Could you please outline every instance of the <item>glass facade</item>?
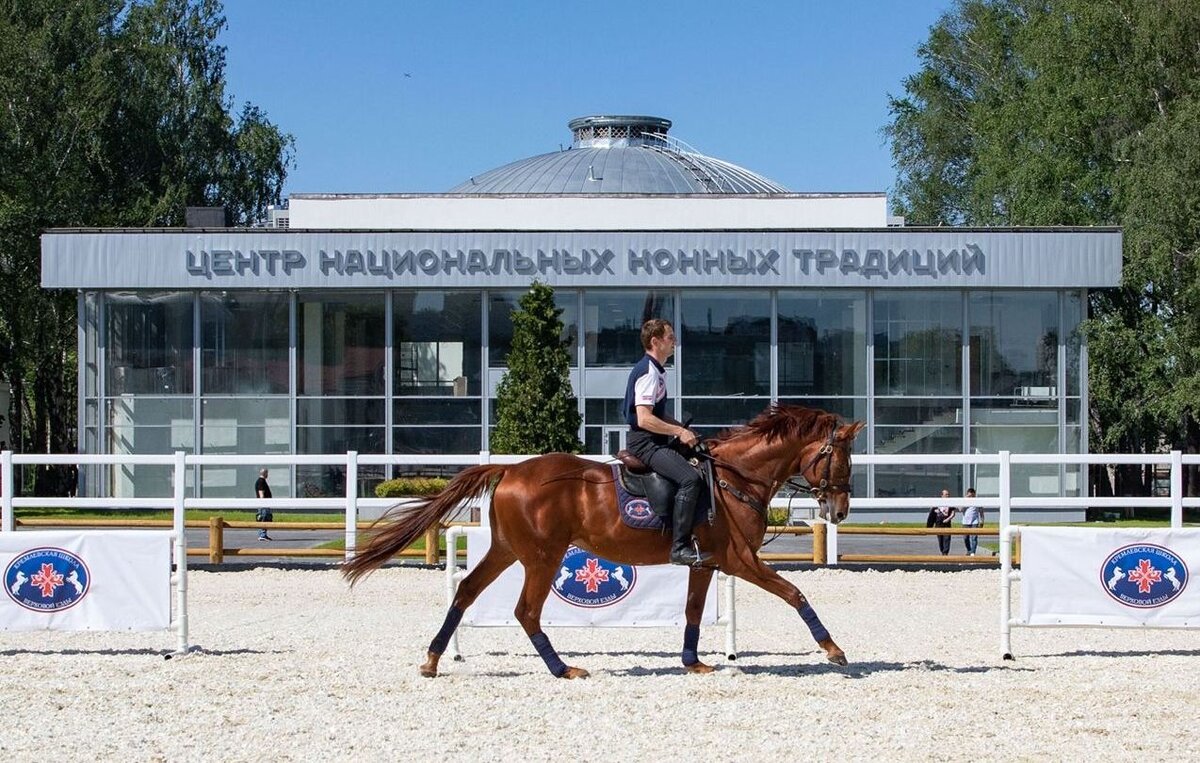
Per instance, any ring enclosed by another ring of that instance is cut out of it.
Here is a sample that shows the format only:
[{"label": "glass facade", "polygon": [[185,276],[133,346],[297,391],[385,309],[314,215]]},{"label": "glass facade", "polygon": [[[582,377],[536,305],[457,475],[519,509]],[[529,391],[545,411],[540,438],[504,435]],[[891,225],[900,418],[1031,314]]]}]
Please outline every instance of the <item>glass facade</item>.
[{"label": "glass facade", "polygon": [[[774,400],[817,407],[869,424],[854,445],[857,453],[900,454],[1026,452],[1081,452],[1084,447],[1086,349],[1078,332],[1087,296],[1080,290],[840,289],[597,289],[556,291],[584,426],[580,434],[588,453],[607,453],[619,445],[625,424],[620,407],[628,370],[641,356],[640,325],[650,316],[674,321],[680,343],[666,371],[675,413],[706,435],[747,422]],[[470,289],[347,291],[86,292],[80,295],[80,432],[84,452],[138,453],[277,454],[427,454],[474,453],[486,448],[495,413],[494,392],[511,345],[511,317],[523,291]],[[856,496],[934,495],[944,487],[957,495],[971,485],[984,494],[995,494],[996,471],[954,466],[856,468]],[[86,468],[82,488],[87,495],[166,495],[168,468]],[[342,495],[346,476],[341,468],[303,467],[271,470],[276,496]],[[1077,495],[1084,487],[1078,468],[1053,466],[1014,471],[1014,495]],[[250,497],[257,467],[197,467],[188,489],[206,497]],[[358,491],[365,496],[389,473],[380,467],[360,469]]]}]

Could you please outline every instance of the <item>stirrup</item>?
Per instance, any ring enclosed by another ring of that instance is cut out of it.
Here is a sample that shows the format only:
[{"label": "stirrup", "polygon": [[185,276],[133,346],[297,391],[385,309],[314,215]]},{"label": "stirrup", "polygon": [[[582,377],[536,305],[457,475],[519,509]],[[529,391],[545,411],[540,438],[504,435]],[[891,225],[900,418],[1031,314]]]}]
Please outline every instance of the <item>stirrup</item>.
[{"label": "stirrup", "polygon": [[712,567],[716,566],[711,563],[712,555],[700,550],[697,540],[693,536],[691,546],[688,550],[690,557],[684,555],[685,552],[680,552],[672,551],[669,558],[671,564],[693,567]]}]

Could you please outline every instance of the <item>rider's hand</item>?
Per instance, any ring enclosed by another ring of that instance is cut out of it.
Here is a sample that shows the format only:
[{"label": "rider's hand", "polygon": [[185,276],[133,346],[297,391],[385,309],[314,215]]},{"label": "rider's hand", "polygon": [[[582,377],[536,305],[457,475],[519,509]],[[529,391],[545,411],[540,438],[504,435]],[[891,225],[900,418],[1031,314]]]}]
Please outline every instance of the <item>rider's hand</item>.
[{"label": "rider's hand", "polygon": [[683,428],[678,436],[679,441],[684,445],[688,447],[694,447],[699,441],[699,437],[689,429]]}]

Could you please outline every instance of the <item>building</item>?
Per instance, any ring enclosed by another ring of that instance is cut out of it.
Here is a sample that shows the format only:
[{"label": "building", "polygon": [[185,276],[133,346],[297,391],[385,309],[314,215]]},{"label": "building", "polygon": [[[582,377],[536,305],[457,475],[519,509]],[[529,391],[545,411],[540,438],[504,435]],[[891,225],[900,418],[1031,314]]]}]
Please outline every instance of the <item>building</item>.
[{"label": "building", "polygon": [[[284,222],[262,229],[51,230],[43,236],[43,286],[79,291],[80,447],[83,452],[158,453],[179,449],[201,453],[464,453],[484,450],[511,332],[510,312],[535,277],[554,286],[573,351],[572,372],[588,453],[610,452],[624,437],[619,406],[628,369],[641,354],[637,331],[646,317],[673,319],[681,344],[668,377],[681,414],[707,433],[745,422],[775,400],[814,405],[869,424],[857,446],[872,453],[1081,452],[1086,449],[1087,355],[1078,331],[1089,289],[1116,286],[1121,275],[1121,231],[1107,228],[983,229],[897,227],[888,216],[885,194],[798,194],[741,167],[699,153],[669,137],[665,118],[613,116],[575,119],[571,148],[528,158],[470,178],[443,195],[292,195]],[[993,492],[996,475],[954,467],[856,468],[856,496],[933,495],[943,487]],[[166,469],[85,470],[84,494],[163,494]],[[1086,479],[1076,466],[1019,470],[1013,485],[1015,495],[1080,495]],[[273,475],[277,495],[334,495],[343,489],[338,470],[299,467]],[[252,495],[253,468],[198,468],[191,489],[206,497]],[[386,477],[382,470],[368,473],[361,490]]]}]

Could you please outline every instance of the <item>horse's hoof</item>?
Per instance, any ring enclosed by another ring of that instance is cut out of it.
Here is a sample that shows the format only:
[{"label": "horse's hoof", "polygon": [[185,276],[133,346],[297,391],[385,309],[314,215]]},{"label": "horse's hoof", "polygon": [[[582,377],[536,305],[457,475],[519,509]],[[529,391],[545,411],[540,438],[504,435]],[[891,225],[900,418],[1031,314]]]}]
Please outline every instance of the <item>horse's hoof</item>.
[{"label": "horse's hoof", "polygon": [[698,662],[693,664],[685,666],[685,672],[692,674],[708,674],[714,672],[715,668],[702,662]]},{"label": "horse's hoof", "polygon": [[565,673],[560,677],[568,679],[574,679],[578,678],[581,679],[588,678],[590,675],[588,671],[582,668],[568,667]]},{"label": "horse's hoof", "polygon": [[419,667],[420,675],[427,678],[432,678],[438,676],[438,665],[440,656],[431,652],[427,652],[427,661]]},{"label": "horse's hoof", "polygon": [[827,654],[828,661],[837,665],[844,667],[848,665],[848,662],[843,652],[833,653]]}]

